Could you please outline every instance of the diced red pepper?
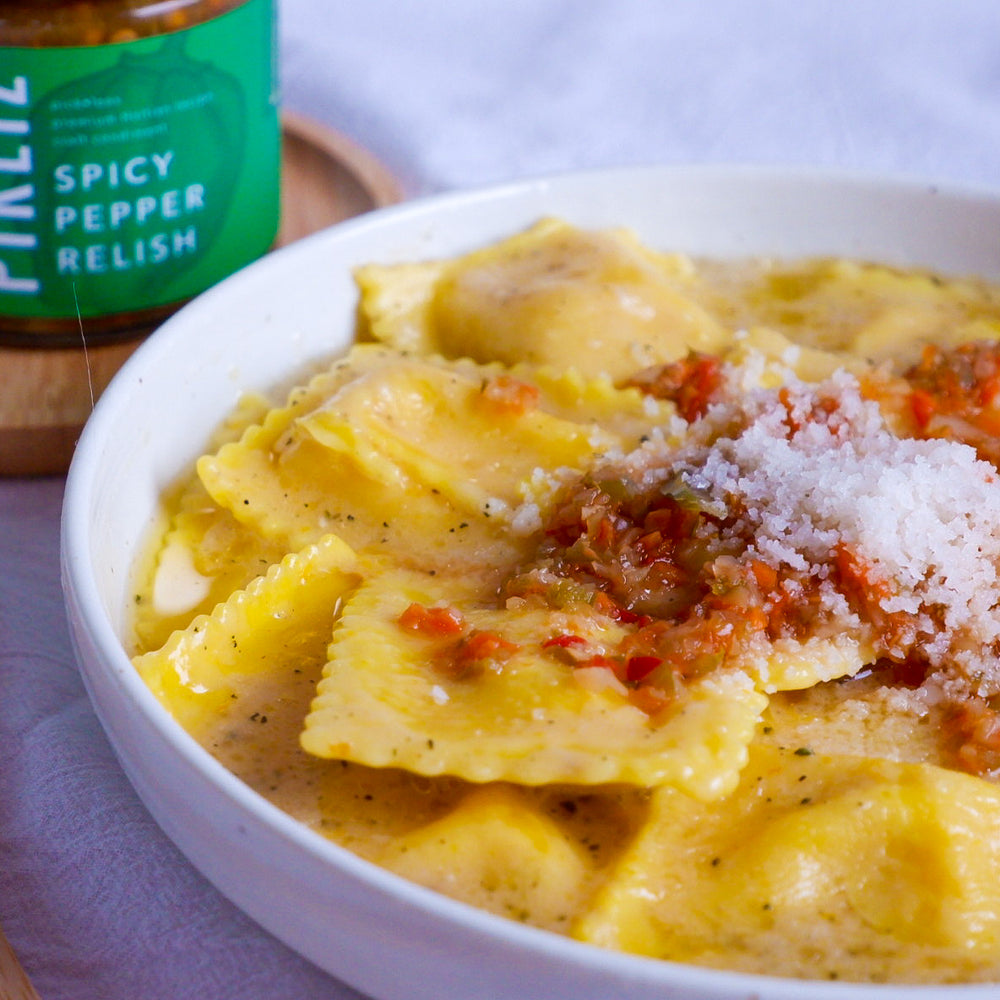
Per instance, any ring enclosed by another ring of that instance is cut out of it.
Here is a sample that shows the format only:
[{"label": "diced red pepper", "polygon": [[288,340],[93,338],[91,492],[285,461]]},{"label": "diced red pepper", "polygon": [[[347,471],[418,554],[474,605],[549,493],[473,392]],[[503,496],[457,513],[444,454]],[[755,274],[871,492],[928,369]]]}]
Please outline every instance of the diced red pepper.
[{"label": "diced red pepper", "polygon": [[572,634],[561,634],[552,637],[542,643],[542,648],[556,654],[558,658],[576,667],[591,655],[591,645],[587,640],[580,636]]},{"label": "diced red pepper", "polygon": [[973,446],[984,460],[1000,467],[1000,448],[995,440],[1000,434],[1000,414],[996,408],[1000,393],[1000,342],[992,340],[971,341],[947,350],[933,345],[926,346],[919,361],[903,374],[910,388],[906,398],[918,434],[963,441]]},{"label": "diced red pepper", "polygon": [[698,352],[690,352],[686,357],[676,361],[641,371],[624,383],[625,387],[634,387],[656,398],[672,401],[683,418],[690,422],[704,414],[722,382],[721,365],[718,357]]},{"label": "diced red pepper", "polygon": [[519,649],[519,645],[506,640],[495,631],[472,631],[467,637],[460,642],[455,654],[455,661],[460,664],[489,659],[506,659]]},{"label": "diced red pepper", "polygon": [[540,390],[535,386],[515,378],[508,374],[501,374],[484,381],[482,389],[482,396],[499,411],[512,415],[520,415],[537,406],[540,396]]},{"label": "diced red pepper", "polygon": [[543,648],[551,648],[555,647],[562,648],[567,648],[573,646],[585,646],[588,641],[579,635],[569,634],[561,634],[551,637],[543,642]]},{"label": "diced red pepper", "polygon": [[909,401],[912,412],[918,426],[921,430],[926,429],[937,409],[936,401],[930,393],[921,389],[914,389],[910,394]]},{"label": "diced red pepper", "polygon": [[872,566],[863,560],[843,542],[835,547],[835,564],[840,580],[841,589],[850,596],[853,594],[860,599],[871,601],[890,596],[890,588],[886,581],[872,577]]},{"label": "diced red pepper", "polygon": [[584,668],[598,667],[612,670],[617,676],[621,671],[622,664],[621,661],[611,656],[601,654],[597,654],[577,663],[579,667]]},{"label": "diced red pepper", "polygon": [[778,581],[778,575],[777,571],[774,567],[760,559],[754,559],[751,564],[751,570],[758,587],[763,591],[767,593],[772,591],[777,587]]},{"label": "diced red pepper", "polygon": [[979,406],[983,407],[987,407],[992,405],[1000,392],[1000,376],[996,375],[992,375],[984,379],[979,389],[977,400]]},{"label": "diced red pepper", "polygon": [[650,655],[636,655],[628,658],[625,667],[625,676],[628,683],[637,684],[646,678],[664,662],[661,657]]},{"label": "diced red pepper", "polygon": [[437,606],[429,607],[414,601],[402,612],[397,620],[401,627],[432,637],[444,637],[459,634],[465,630],[464,618],[456,608]]},{"label": "diced red pepper", "polygon": [[625,624],[635,624],[641,627],[648,624],[653,620],[650,616],[636,613],[619,605],[608,595],[602,591],[596,591],[592,603],[594,610],[618,622]]},{"label": "diced red pepper", "polygon": [[629,702],[651,717],[655,717],[671,707],[674,700],[669,693],[657,687],[650,685],[644,685],[629,691]]}]

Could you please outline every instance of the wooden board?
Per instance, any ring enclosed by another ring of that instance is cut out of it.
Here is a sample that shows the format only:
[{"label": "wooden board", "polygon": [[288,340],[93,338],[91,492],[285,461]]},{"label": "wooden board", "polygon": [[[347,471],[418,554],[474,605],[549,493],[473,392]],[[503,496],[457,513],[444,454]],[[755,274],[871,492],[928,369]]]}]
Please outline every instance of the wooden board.
[{"label": "wooden board", "polygon": [[0,1000],[39,1000],[38,996],[6,938],[0,929]]},{"label": "wooden board", "polygon": [[[138,344],[139,340],[94,347],[34,349],[0,347],[0,476],[59,474],[67,469],[78,435],[100,393]],[[395,178],[370,152],[347,137],[302,116],[287,113],[283,116],[282,211],[276,247],[284,246],[311,233],[364,212],[400,201],[404,193]]]}]

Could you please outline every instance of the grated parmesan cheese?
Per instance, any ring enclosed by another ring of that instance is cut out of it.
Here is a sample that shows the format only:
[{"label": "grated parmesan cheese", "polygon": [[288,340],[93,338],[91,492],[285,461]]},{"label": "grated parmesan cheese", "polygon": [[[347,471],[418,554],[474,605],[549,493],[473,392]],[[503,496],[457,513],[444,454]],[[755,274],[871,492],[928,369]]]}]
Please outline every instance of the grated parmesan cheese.
[{"label": "grated parmesan cheese", "polygon": [[[741,390],[714,404],[692,427],[690,442],[668,454],[662,445],[641,447],[625,460],[625,472],[648,488],[680,472],[691,487],[725,503],[734,516],[727,521],[722,535],[752,540],[746,554],[814,581],[829,581],[836,552],[843,546],[864,563],[881,613],[908,617],[909,630],[887,642],[881,653],[899,659],[916,653],[936,668],[952,666],[978,685],[978,693],[1000,691],[1000,671],[994,650],[1000,643],[1000,531],[1000,484],[995,467],[979,459],[971,446],[952,441],[899,438],[890,431],[877,403],[863,398],[856,377],[842,370],[817,386],[796,381],[782,389],[743,390],[746,372],[730,373]],[[838,628],[854,630],[874,624],[860,620],[830,581],[820,591],[828,620]],[[798,583],[790,576],[785,585],[793,594]]]}]

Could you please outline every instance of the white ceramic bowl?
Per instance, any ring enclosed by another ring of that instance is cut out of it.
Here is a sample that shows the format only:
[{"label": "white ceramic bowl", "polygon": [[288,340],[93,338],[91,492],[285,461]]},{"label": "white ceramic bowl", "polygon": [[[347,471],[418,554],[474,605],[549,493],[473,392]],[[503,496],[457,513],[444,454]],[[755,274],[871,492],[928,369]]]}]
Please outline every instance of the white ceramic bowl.
[{"label": "white ceramic bowl", "polygon": [[813,172],[694,167],[629,169],[570,175],[421,200],[343,223],[256,263],[188,305],[136,353],[106,391],[82,437],[69,475],[63,522],[63,577],[72,635],[92,701],[128,775],[156,820],[199,869],[249,915],[322,968],[380,1000],[614,1000],[746,1000],[996,996],[996,987],[907,988],[800,982],[714,972],[607,952],[473,910],[387,874],[302,827],[226,772],[167,715],[136,675],[121,645],[132,565],[165,489],[202,449],[209,431],[233,406],[243,390],[281,384],[343,348],[351,338],[356,296],[349,271],[355,264],[453,255],[505,236],[551,213],[588,228],[627,224],[654,247],[713,255],[847,255],[1000,278],[1000,194],[904,181]]}]

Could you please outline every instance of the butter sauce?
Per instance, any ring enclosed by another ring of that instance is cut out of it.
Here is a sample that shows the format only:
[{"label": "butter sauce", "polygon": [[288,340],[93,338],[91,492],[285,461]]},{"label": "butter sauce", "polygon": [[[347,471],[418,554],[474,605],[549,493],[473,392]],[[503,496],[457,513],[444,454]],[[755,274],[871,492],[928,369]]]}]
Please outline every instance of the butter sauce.
[{"label": "butter sauce", "polygon": [[[206,748],[250,787],[312,828],[371,861],[454,897],[509,917],[624,951],[716,967],[807,978],[924,983],[996,981],[1000,957],[975,901],[995,899],[1000,860],[989,829],[1000,813],[1000,792],[955,755],[980,729],[957,718],[942,689],[924,689],[923,665],[872,663],[852,675],[828,680],[817,666],[804,689],[769,691],[737,790],[721,800],[705,803],[670,786],[478,783],[391,767],[371,767],[348,758],[325,760],[302,751],[300,736],[320,685],[328,655],[325,633],[284,653],[262,673],[233,674],[222,706],[201,709],[191,729]],[[908,369],[926,341],[1000,339],[1000,297],[988,286],[844,261],[766,262],[697,262],[684,275],[684,293],[729,331],[729,350],[768,354],[767,372],[748,361],[749,378],[794,368],[805,381],[819,383],[839,365],[872,376],[871,359],[894,359],[893,378]],[[245,580],[226,576],[227,587],[244,587],[274,555],[224,510],[195,524],[175,499],[171,539],[185,538],[195,555],[189,565],[173,556],[146,577],[163,587],[159,607],[151,582],[141,583],[136,615],[137,652],[155,658],[163,637],[161,616],[197,598],[200,580],[231,571],[223,554],[246,566]],[[412,561],[414,552],[383,523],[358,527],[349,515],[327,523],[360,549],[390,543]],[[908,394],[886,374],[884,408],[905,423]],[[448,560],[420,547],[428,578],[449,570]],[[575,362],[575,340],[554,337],[566,367]],[[992,747],[984,746],[982,773],[992,779]],[[208,615],[215,590],[188,615]],[[191,701],[184,690],[167,697],[168,708]],[[470,529],[456,518],[449,540]]]}]

